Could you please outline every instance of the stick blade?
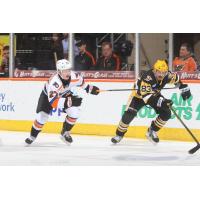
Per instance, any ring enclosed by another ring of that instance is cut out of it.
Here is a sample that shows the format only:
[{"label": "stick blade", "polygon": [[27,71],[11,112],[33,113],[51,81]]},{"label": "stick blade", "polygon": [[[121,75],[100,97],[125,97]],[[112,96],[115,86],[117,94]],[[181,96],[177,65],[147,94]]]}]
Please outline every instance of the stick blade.
[{"label": "stick blade", "polygon": [[198,144],[198,145],[188,151],[189,154],[193,154],[198,150],[200,149],[200,144]]}]

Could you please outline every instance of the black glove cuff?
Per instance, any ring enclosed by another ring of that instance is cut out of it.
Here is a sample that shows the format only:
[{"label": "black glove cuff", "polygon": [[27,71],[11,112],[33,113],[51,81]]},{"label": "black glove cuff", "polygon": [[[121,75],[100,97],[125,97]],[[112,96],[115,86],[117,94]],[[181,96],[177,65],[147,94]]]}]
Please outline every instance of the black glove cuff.
[{"label": "black glove cuff", "polygon": [[90,86],[88,84],[87,87],[85,89],[88,94],[89,92]]},{"label": "black glove cuff", "polygon": [[181,83],[179,87],[179,88],[181,91],[187,88],[188,91],[189,89],[189,88],[187,84],[185,84]]},{"label": "black glove cuff", "polygon": [[96,95],[100,94],[99,93],[99,88],[95,86],[94,85],[91,91],[91,94]]}]

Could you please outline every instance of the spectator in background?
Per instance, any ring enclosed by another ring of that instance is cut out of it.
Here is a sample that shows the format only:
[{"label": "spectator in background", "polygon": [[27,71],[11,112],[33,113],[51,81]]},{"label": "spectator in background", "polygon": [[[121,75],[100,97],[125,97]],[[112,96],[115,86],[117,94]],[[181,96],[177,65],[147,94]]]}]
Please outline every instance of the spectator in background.
[{"label": "spectator in background", "polygon": [[[69,44],[68,35],[68,33],[63,33],[63,38],[62,42],[63,50],[64,58],[67,59],[68,59]],[[75,45],[76,41],[75,39],[74,44],[74,56],[78,55],[79,54],[79,50],[77,46]]]},{"label": "spectator in background", "polygon": [[6,74],[7,73],[8,75],[9,67],[9,46],[4,46],[3,49],[2,57],[2,61],[0,67],[0,71],[1,73],[5,73]]},{"label": "spectator in background", "polygon": [[112,48],[112,44],[109,42],[103,42],[101,46],[102,46],[102,56],[97,60],[96,69],[97,70],[102,70],[119,71],[121,69],[121,65],[119,57],[114,53],[113,54]]},{"label": "spectator in background", "polygon": [[195,60],[193,55],[192,54],[192,50],[190,45],[186,43],[183,43],[180,48],[179,55],[179,57],[176,57],[173,62],[173,69],[174,71],[187,72],[195,72],[197,69],[197,62]]},{"label": "spectator in background", "polygon": [[[1,75],[6,76],[10,75],[9,74],[9,46],[7,45],[3,47],[2,60],[1,64],[0,65],[0,69]],[[20,60],[19,59],[15,57],[15,68],[20,68],[21,64]]]},{"label": "spectator in background", "polygon": [[75,69],[78,70],[89,70],[93,69],[96,63],[95,64],[95,60],[93,56],[90,52],[86,50],[87,46],[85,41],[81,40],[80,40],[76,42],[76,45],[79,49],[79,54],[75,56]]}]

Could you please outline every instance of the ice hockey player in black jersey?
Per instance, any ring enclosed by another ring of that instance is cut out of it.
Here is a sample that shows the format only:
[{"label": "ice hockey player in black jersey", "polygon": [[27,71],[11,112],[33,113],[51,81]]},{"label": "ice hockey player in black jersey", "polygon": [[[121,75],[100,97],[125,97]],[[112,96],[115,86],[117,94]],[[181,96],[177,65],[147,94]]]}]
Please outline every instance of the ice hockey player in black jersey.
[{"label": "ice hockey player in black jersey", "polygon": [[157,133],[166,123],[171,117],[171,111],[169,107],[174,103],[170,99],[166,99],[165,97],[161,95],[160,91],[163,89],[166,84],[172,84],[176,85],[180,89],[183,100],[187,100],[191,95],[190,89],[187,84],[183,84],[179,79],[178,75],[169,71],[167,63],[163,60],[157,60],[152,69],[146,72],[137,80],[136,85],[137,90],[133,92],[132,96],[120,121],[118,127],[116,131],[116,136],[110,140],[114,143],[119,143],[127,131],[128,127],[132,120],[136,117],[137,113],[143,106],[147,105],[151,106],[155,110],[158,115],[156,119],[152,121],[152,122],[146,134],[147,139],[154,143],[158,143],[159,139]]},{"label": "ice hockey player in black jersey", "polygon": [[45,85],[41,93],[38,101],[37,110],[36,109],[37,114],[36,119],[33,124],[30,135],[25,141],[27,144],[31,144],[36,138],[41,131],[44,124],[47,122],[49,115],[53,108],[58,108],[63,111],[66,115],[61,134],[61,139],[65,142],[72,143],[72,138],[70,134],[70,131],[73,127],[80,114],[80,107],[82,102],[82,98],[73,93],[75,87],[75,90],[78,86],[87,92],[87,93],[95,95],[99,95],[99,88],[95,86],[85,83],[84,78],[79,74],[71,70],[72,67],[70,62],[66,59],[62,59],[57,61],[56,65],[57,71],[48,81]]}]

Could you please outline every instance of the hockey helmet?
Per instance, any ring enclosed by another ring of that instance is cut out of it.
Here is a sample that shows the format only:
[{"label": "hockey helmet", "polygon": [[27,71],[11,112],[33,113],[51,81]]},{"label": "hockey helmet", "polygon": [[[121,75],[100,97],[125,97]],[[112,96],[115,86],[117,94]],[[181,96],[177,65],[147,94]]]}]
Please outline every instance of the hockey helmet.
[{"label": "hockey helmet", "polygon": [[153,68],[155,71],[163,72],[167,72],[168,70],[168,66],[165,60],[157,60],[154,65]]},{"label": "hockey helmet", "polygon": [[70,70],[72,67],[71,63],[67,60],[65,59],[60,59],[62,60],[58,60],[56,64],[57,71]]}]

